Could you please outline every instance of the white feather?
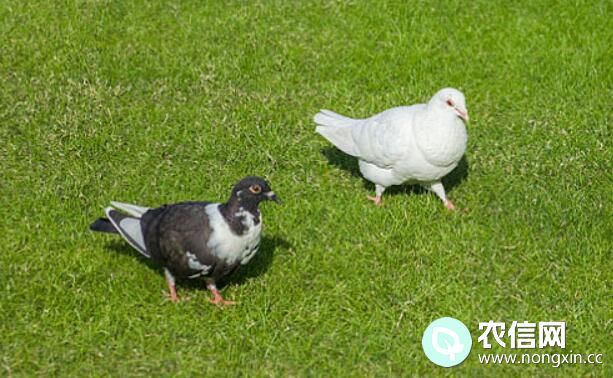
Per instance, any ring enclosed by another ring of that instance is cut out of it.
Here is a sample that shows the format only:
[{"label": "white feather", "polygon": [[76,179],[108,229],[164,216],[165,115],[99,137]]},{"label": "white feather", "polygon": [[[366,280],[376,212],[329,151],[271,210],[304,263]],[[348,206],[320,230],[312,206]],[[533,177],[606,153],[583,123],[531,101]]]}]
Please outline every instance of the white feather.
[{"label": "white feather", "polygon": [[211,267],[210,265],[206,265],[201,263],[197,258],[196,255],[188,251],[186,252],[186,256],[188,259],[188,264],[189,268],[195,270],[199,270],[200,272],[193,275],[189,276],[189,278],[194,278],[205,275],[210,271]]},{"label": "white feather", "polygon": [[132,204],[123,203],[114,201],[111,201],[111,205],[117,209],[121,210],[135,217],[140,218],[143,214],[149,210],[151,209],[149,208],[140,206]]},{"label": "white feather", "polygon": [[325,109],[323,109],[314,116],[315,123],[319,125],[315,130],[344,152],[353,156],[357,156],[355,152],[355,145],[352,136],[352,127],[359,123],[360,120],[353,119]]},{"label": "white feather", "polygon": [[239,260],[243,265],[252,258],[260,241],[262,222],[255,224],[253,215],[248,212],[243,210],[239,215],[244,216],[243,224],[246,228],[246,232],[242,235],[236,235],[232,231],[219,210],[219,204],[208,204],[205,209],[209,219],[210,226],[212,231],[207,244],[213,254],[222,259],[229,265]]}]

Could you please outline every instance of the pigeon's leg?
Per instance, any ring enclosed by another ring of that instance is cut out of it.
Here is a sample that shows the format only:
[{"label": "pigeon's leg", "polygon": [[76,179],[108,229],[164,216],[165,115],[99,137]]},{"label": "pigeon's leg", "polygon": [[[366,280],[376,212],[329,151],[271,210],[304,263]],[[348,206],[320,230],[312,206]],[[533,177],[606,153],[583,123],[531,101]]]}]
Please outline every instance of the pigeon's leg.
[{"label": "pigeon's leg", "polygon": [[376,196],[367,196],[367,198],[375,203],[375,205],[380,206],[382,203],[382,195],[386,188],[385,187],[378,184],[375,184],[376,190]]},{"label": "pigeon's leg", "polygon": [[442,201],[446,208],[452,211],[456,209],[454,205],[446,196],[445,190],[441,181],[433,183],[428,187],[425,187],[435,193]]},{"label": "pigeon's leg", "polygon": [[217,305],[231,305],[236,304],[236,302],[223,299],[220,292],[217,288],[215,284],[212,282],[208,282],[207,285],[208,290],[213,294],[213,299],[209,298],[209,300],[212,304]]},{"label": "pigeon's leg", "polygon": [[179,300],[176,291],[175,280],[173,276],[168,269],[164,268],[164,273],[169,290],[169,299],[173,302],[178,302]]}]

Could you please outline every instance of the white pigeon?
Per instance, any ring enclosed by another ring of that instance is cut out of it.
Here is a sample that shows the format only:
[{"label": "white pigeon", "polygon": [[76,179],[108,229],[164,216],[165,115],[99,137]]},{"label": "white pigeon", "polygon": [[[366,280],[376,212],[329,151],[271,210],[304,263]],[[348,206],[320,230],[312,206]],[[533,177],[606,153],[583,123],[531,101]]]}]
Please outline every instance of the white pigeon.
[{"label": "white pigeon", "polygon": [[469,119],[463,93],[454,88],[444,88],[436,93],[427,104],[419,104],[392,108],[365,119],[353,119],[328,110],[322,110],[314,116],[316,131],[331,142],[342,151],[359,159],[359,168],[364,178],[374,183],[376,188],[376,197],[367,197],[378,205],[382,203],[381,196],[387,187],[406,183],[417,183],[434,192],[449,210],[454,210],[455,206],[447,197],[441,180],[457,166],[465,152],[467,143],[467,134],[465,123]]}]

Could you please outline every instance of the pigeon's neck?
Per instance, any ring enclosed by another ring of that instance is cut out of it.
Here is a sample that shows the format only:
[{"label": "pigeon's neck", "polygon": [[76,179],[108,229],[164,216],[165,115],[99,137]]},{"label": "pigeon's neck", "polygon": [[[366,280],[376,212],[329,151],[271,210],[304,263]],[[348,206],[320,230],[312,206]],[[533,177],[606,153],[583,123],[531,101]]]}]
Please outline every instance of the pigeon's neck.
[{"label": "pigeon's neck", "polygon": [[220,205],[219,208],[220,212],[231,229],[236,235],[242,235],[246,233],[252,225],[256,225],[260,223],[260,214],[257,203],[240,201],[235,198],[231,198],[228,202]]},{"label": "pigeon's neck", "polygon": [[455,112],[449,111],[449,109],[440,107],[438,104],[428,104],[426,116],[430,122],[428,122],[429,128],[434,129],[444,129],[458,125],[462,123],[462,122]]},{"label": "pigeon's neck", "polygon": [[432,103],[428,103],[427,108],[428,112],[432,114],[435,114],[439,116],[443,116],[447,114],[451,114],[452,113],[448,111],[447,107],[442,106],[438,103],[434,103],[430,102]]}]

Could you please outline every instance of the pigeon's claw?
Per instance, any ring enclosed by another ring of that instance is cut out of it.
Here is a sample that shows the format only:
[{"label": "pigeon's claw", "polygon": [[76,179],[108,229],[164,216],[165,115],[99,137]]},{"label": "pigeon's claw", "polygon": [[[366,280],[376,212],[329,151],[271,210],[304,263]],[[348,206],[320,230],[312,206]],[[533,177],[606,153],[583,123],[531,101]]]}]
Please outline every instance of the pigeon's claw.
[{"label": "pigeon's claw", "polygon": [[218,305],[218,306],[233,305],[237,303],[238,302],[226,300],[220,296],[218,297],[210,298],[208,299],[211,304]]},{"label": "pigeon's claw", "polygon": [[446,200],[444,203],[445,207],[449,210],[451,211],[455,211],[456,209],[455,205],[449,200]]},{"label": "pigeon's claw", "polygon": [[233,301],[225,300],[222,296],[220,292],[213,283],[206,286],[211,292],[213,294],[213,298],[209,298],[209,302],[215,305],[233,305],[237,303],[238,302]]},{"label": "pigeon's claw", "polygon": [[367,196],[367,199],[373,201],[377,207],[382,205],[382,199],[381,195],[378,195],[374,196]]},{"label": "pigeon's claw", "polygon": [[174,303],[178,303],[180,301],[177,294],[176,295],[176,290],[171,290],[168,292],[164,292],[164,296],[169,300]]}]

